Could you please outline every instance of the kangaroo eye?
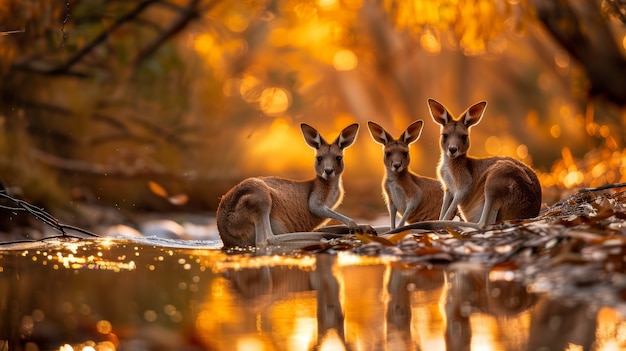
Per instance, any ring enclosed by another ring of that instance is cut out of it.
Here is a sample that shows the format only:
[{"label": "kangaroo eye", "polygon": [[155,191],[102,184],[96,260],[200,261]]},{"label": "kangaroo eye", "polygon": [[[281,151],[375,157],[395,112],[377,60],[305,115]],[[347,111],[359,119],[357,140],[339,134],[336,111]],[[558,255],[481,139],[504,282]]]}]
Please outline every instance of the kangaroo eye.
[{"label": "kangaroo eye", "polygon": [[448,136],[448,134],[442,134],[442,137],[444,141],[447,140]]},{"label": "kangaroo eye", "polygon": [[402,153],[404,157],[407,157],[408,155],[408,151],[407,153],[406,151]]},{"label": "kangaroo eye", "polygon": [[318,156],[317,159],[318,162],[321,162],[323,158],[320,156]]},{"label": "kangaroo eye", "polygon": [[337,156],[336,159],[338,161],[342,161],[343,156],[342,158],[342,156]]},{"label": "kangaroo eye", "polygon": [[386,153],[385,151],[385,156],[388,157],[392,156],[391,155],[391,152],[387,151]]},{"label": "kangaroo eye", "polygon": [[468,136],[469,135],[462,135],[461,137],[463,142],[467,142]]}]

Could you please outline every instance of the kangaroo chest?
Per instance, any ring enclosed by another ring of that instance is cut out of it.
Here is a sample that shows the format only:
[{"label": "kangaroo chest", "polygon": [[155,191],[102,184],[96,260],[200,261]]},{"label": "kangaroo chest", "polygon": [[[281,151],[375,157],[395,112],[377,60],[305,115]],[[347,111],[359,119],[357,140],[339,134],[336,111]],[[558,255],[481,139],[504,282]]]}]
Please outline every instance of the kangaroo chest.
[{"label": "kangaroo chest", "polygon": [[473,185],[473,181],[472,168],[466,160],[449,160],[449,162],[444,162],[439,169],[439,174],[441,179],[448,189],[454,193],[469,191]]},{"label": "kangaroo chest", "polygon": [[313,189],[317,191],[312,191],[309,196],[309,204],[312,206],[327,206],[331,208],[334,208],[342,198],[343,191],[340,185],[335,185],[316,189]]},{"label": "kangaroo chest", "polygon": [[447,188],[458,202],[458,208],[463,219],[470,222],[478,222],[481,216],[484,205],[484,184],[485,174],[481,174],[469,160],[456,160],[451,160],[440,169],[440,175]]},{"label": "kangaroo chest", "polygon": [[407,197],[402,187],[399,186],[396,182],[392,180],[388,180],[386,185],[387,195],[389,197],[389,201],[394,204],[399,212],[404,213],[406,210]]}]

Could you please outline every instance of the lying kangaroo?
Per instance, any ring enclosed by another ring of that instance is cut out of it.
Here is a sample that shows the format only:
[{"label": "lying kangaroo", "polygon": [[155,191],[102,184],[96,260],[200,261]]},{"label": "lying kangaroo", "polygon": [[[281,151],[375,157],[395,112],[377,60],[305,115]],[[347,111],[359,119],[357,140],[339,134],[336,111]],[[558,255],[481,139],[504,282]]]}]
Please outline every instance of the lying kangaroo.
[{"label": "lying kangaroo", "polygon": [[481,226],[505,220],[537,217],[541,206],[542,192],[539,181],[533,170],[520,161],[507,157],[476,158],[466,155],[469,148],[469,129],[480,122],[487,104],[484,100],[471,106],[458,118],[454,118],[444,106],[433,99],[429,99],[428,103],[431,115],[434,121],[441,126],[440,144],[441,148],[441,156],[438,168],[438,176],[444,187],[443,203],[440,214],[440,220],[449,220],[453,218],[458,208],[461,216],[466,222],[476,222]]},{"label": "lying kangaroo", "polygon": [[[342,202],[343,192],[341,177],[344,168],[343,151],[354,143],[360,126],[355,123],[343,129],[335,141],[330,144],[312,127],[303,123],[301,129],[306,143],[316,150],[315,166],[316,176],[311,180],[297,181],[276,177],[262,177],[248,178],[234,187],[222,197],[217,210],[217,225],[219,233],[225,247],[263,246],[298,239],[318,239],[325,235],[321,233],[294,233],[295,232],[308,232],[324,224],[330,219],[335,219],[343,223],[352,230],[359,229],[357,222],[333,210]],[[284,233],[292,233],[287,235],[275,235]],[[372,231],[370,227],[365,231]]]},{"label": "lying kangaroo", "polygon": [[401,219],[397,226],[402,227],[407,222],[414,222],[438,219],[442,204],[443,190],[438,180],[431,178],[419,176],[408,169],[410,161],[409,150],[409,145],[419,139],[423,126],[423,120],[418,120],[408,126],[398,139],[394,139],[392,135],[379,125],[373,122],[368,122],[368,126],[372,139],[383,146],[384,160],[386,173],[382,183],[383,193],[387,204],[390,217],[390,230],[396,229],[396,213],[400,211]]}]

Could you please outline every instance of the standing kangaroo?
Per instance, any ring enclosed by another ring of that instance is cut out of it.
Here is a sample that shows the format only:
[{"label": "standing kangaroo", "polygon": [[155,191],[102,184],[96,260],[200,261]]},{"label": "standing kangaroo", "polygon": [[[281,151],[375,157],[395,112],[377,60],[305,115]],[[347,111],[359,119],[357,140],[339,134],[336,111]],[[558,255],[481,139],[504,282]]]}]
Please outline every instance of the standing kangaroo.
[{"label": "standing kangaroo", "polygon": [[481,226],[505,220],[537,217],[541,206],[542,192],[539,181],[533,170],[521,162],[512,158],[504,157],[477,158],[468,156],[470,127],[479,123],[484,113],[487,103],[482,101],[470,106],[459,118],[454,118],[444,106],[433,99],[429,99],[428,104],[431,116],[435,122],[441,126],[441,135],[440,140],[441,156],[438,168],[438,176],[444,187],[443,203],[440,214],[440,220],[449,220],[453,218],[458,208],[461,216],[466,222],[476,222]]},{"label": "standing kangaroo", "polygon": [[396,229],[396,216],[399,211],[401,218],[397,226],[402,227],[407,222],[414,222],[438,219],[442,204],[443,190],[438,180],[431,178],[419,176],[408,169],[410,161],[409,150],[409,145],[418,140],[421,134],[423,126],[423,120],[418,120],[408,126],[398,139],[394,139],[392,135],[379,125],[373,122],[368,122],[368,126],[371,136],[375,142],[383,145],[384,161],[386,173],[382,183],[383,192],[390,216],[390,229]]},{"label": "standing kangaroo", "polygon": [[311,180],[297,181],[276,177],[262,177],[248,178],[234,187],[222,197],[217,210],[217,225],[219,233],[225,247],[246,246],[262,246],[296,238],[319,239],[320,233],[303,233],[283,235],[278,234],[310,231],[324,224],[330,219],[335,219],[343,223],[353,231],[359,228],[357,222],[333,210],[342,202],[343,192],[341,176],[344,169],[343,150],[354,143],[360,126],[355,123],[343,129],[335,141],[329,144],[313,127],[303,123],[301,129],[306,143],[316,151],[315,160],[316,176]]}]

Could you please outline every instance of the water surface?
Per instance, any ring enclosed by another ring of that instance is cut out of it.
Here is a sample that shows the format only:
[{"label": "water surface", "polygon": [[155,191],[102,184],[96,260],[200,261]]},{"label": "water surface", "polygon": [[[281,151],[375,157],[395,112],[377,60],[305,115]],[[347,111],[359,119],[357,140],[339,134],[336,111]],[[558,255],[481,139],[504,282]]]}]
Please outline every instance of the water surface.
[{"label": "water surface", "polygon": [[616,309],[579,298],[556,297],[516,279],[516,273],[502,268],[488,270],[478,264],[464,263],[441,265],[405,263],[392,256],[362,256],[349,251],[332,254],[258,254],[221,252],[219,242],[152,239],[52,239],[40,242],[5,245],[0,248],[0,350],[447,350],[618,350],[626,345],[626,327]]}]

